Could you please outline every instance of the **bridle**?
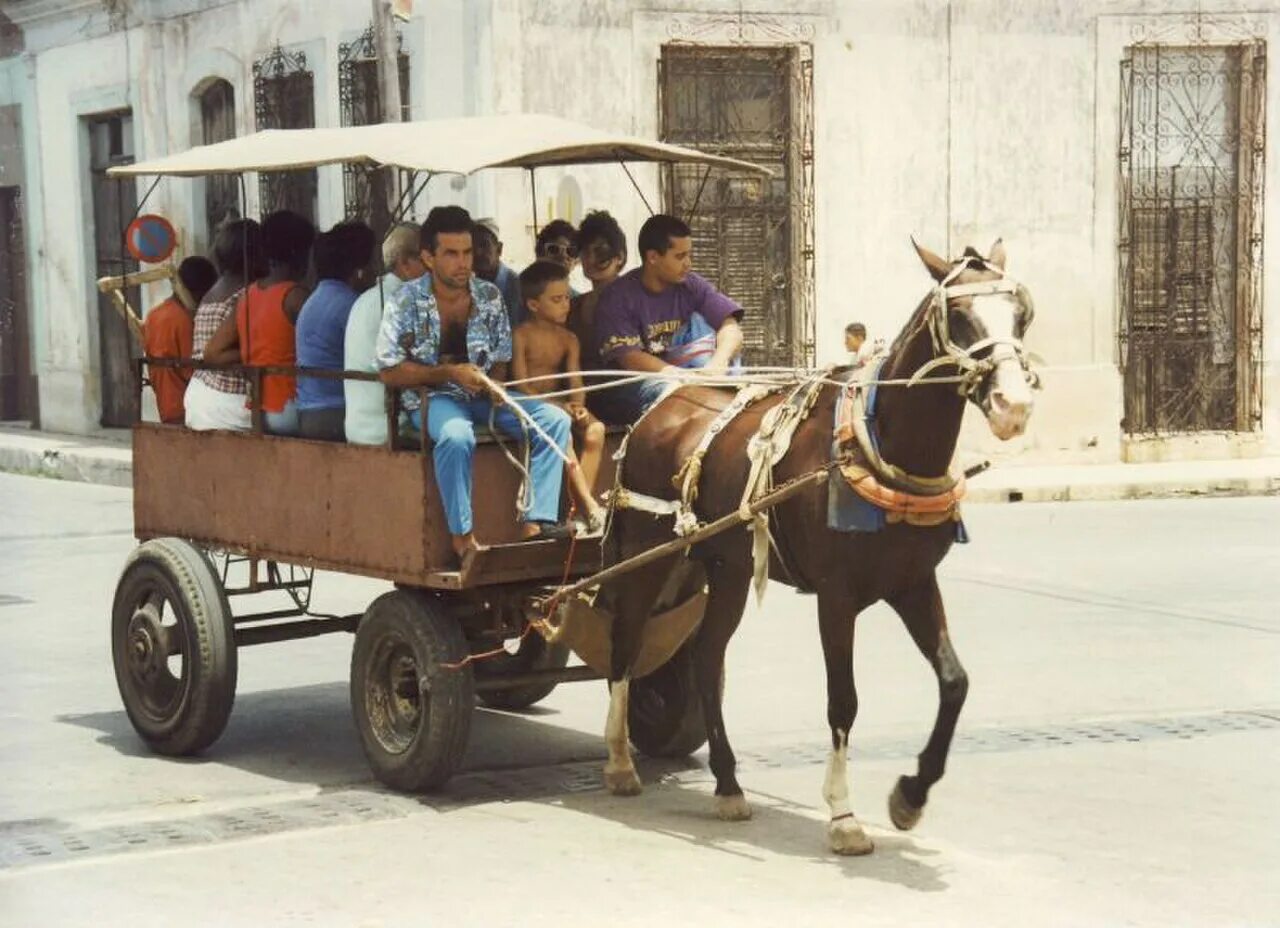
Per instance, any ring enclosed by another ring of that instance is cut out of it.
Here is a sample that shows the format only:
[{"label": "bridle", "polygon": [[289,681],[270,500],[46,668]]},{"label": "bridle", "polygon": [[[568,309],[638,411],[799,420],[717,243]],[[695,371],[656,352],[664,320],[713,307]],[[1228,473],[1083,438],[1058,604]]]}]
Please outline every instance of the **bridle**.
[{"label": "bridle", "polygon": [[[935,287],[925,314],[925,321],[931,336],[935,357],[920,367],[910,378],[907,386],[915,386],[937,369],[949,366],[957,368],[958,376],[950,379],[957,384],[957,392],[966,399],[974,400],[977,391],[1001,362],[1012,357],[1018,361],[1029,384],[1034,390],[1040,387],[1039,376],[1031,369],[1029,357],[1022,340],[1015,336],[987,336],[966,347],[956,344],[951,337],[949,321],[949,302],[954,299],[996,295],[1010,295],[1017,301],[1023,316],[1022,331],[1026,329],[1034,317],[1034,305],[1029,291],[1024,285],[1005,274],[1003,269],[981,257],[970,255],[960,260]],[[961,273],[976,264],[982,269],[999,275],[997,279],[965,284],[954,283]],[[992,352],[984,358],[976,358],[975,354],[989,348]]]}]

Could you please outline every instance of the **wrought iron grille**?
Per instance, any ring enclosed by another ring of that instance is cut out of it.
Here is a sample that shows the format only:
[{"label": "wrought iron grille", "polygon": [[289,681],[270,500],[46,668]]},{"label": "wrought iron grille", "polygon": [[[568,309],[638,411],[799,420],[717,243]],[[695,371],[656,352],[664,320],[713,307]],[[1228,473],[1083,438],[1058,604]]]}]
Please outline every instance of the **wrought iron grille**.
[{"label": "wrought iron grille", "polygon": [[[376,124],[384,121],[378,83],[377,45],[374,30],[371,25],[357,40],[339,45],[339,91],[342,126],[354,126]],[[355,165],[344,165],[344,214],[346,218],[366,221],[381,233],[389,223],[387,185],[390,180],[388,169],[370,169]],[[397,34],[398,62],[402,120],[408,120],[410,109],[410,83],[409,58],[401,48],[402,38]]]},{"label": "wrought iron grille", "polygon": [[670,44],[663,47],[659,70],[661,132],[664,140],[765,165],[773,171],[773,177],[686,165],[674,165],[665,170],[664,198],[667,211],[688,220],[693,231],[695,270],[744,307],[745,352],[751,364],[805,364],[812,358],[812,202],[811,61],[807,46],[729,47]]},{"label": "wrought iron grille", "polygon": [[1129,48],[1121,65],[1120,223],[1119,236],[1119,348],[1124,380],[1124,429],[1130,433],[1255,429],[1261,420],[1261,338],[1263,131],[1265,48],[1261,42],[1243,45],[1197,46],[1140,45]]},{"label": "wrought iron grille", "polygon": [[[258,129],[283,129],[312,128],[315,124],[314,95],[314,75],[308,68],[305,52],[288,52],[278,44],[267,57],[254,62],[253,69],[256,125]],[[275,210],[290,209],[316,222],[317,171],[313,170],[259,173],[259,213],[264,216]]]},{"label": "wrought iron grille", "polygon": [[[200,101],[203,145],[232,139],[235,135],[234,88],[227,81],[219,79],[212,82],[200,95]],[[205,179],[206,242],[211,247],[214,241],[217,229],[225,222],[239,218],[240,208],[237,181],[233,175],[211,175]]]}]

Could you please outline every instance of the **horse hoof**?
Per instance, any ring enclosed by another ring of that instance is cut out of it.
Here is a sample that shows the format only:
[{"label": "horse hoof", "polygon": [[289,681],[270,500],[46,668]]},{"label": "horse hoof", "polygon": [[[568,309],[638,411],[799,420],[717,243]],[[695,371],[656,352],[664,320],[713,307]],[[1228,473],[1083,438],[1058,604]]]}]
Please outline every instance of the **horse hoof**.
[{"label": "horse hoof", "polygon": [[614,795],[621,796],[634,796],[642,793],[642,784],[636,772],[633,768],[618,770],[606,770],[604,776],[606,788]]},{"label": "horse hoof", "polygon": [[909,831],[917,825],[923,812],[923,807],[916,807],[912,805],[905,795],[902,786],[903,779],[900,778],[890,796],[888,803],[888,808],[890,819],[896,828],[903,831]]},{"label": "horse hoof", "polygon": [[837,821],[829,822],[828,833],[831,848],[834,853],[844,856],[857,856],[869,854],[874,850],[874,844],[855,818],[847,818]]},{"label": "horse hoof", "polygon": [[715,796],[715,806],[717,817],[723,821],[746,821],[752,817],[752,809],[742,794],[732,796]]}]

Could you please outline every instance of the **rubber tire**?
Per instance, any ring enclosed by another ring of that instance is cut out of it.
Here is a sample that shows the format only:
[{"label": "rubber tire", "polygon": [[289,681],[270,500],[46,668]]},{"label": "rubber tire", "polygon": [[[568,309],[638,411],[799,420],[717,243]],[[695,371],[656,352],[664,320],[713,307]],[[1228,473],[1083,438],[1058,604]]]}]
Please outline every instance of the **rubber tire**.
[{"label": "rubber tire", "polygon": [[[473,663],[478,679],[539,670],[557,670],[566,667],[570,656],[570,649],[565,644],[552,644],[536,631],[531,631],[521,642],[515,654],[500,655]],[[498,710],[519,711],[529,708],[548,696],[559,684],[554,681],[480,693],[479,698],[484,705]],[[488,650],[490,645],[476,646],[477,650]]]},{"label": "rubber tire", "polygon": [[[146,541],[129,555],[116,588],[112,611],[112,655],[117,684],[127,714],[136,731],[154,752],[174,757],[196,754],[213,744],[224,731],[233,706],[237,679],[237,654],[231,613],[223,587],[205,554],[184,539],[162,538]],[[186,662],[186,682],[180,705],[168,716],[154,717],[133,700],[126,654],[129,626],[143,590],[150,585],[163,591],[184,635],[186,654],[197,658]]]},{"label": "rubber tire", "polygon": [[[424,792],[437,789],[447,782],[461,762],[466,749],[475,697],[471,666],[455,670],[442,668],[440,664],[460,662],[468,656],[467,642],[458,623],[436,599],[423,592],[406,588],[384,593],[369,606],[357,628],[352,656],[350,684],[354,719],[368,763],[378,780],[394,789],[410,792]],[[379,685],[375,666],[381,648],[398,645],[411,656],[418,673],[425,672],[429,685],[429,697],[419,703],[418,718],[406,745],[395,751],[378,736],[373,714],[378,712],[368,687]]]},{"label": "rubber tire", "polygon": [[675,758],[688,756],[704,745],[707,739],[700,699],[697,690],[692,641],[685,644],[668,662],[648,675],[631,681],[629,689],[628,722],[631,742],[640,753],[653,758]]}]

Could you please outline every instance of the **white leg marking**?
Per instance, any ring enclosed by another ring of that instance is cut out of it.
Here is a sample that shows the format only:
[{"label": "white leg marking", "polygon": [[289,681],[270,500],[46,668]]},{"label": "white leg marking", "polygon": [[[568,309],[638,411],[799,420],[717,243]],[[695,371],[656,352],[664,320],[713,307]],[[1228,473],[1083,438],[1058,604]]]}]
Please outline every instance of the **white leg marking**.
[{"label": "white leg marking", "polygon": [[823,795],[829,807],[831,818],[828,827],[828,836],[831,847],[835,853],[845,855],[858,855],[870,853],[875,847],[850,809],[847,774],[848,758],[848,732],[837,729],[839,744],[832,751],[829,757],[823,790]]},{"label": "white leg marking", "polygon": [[608,789],[616,795],[635,795],[641,791],[641,784],[630,753],[627,719],[628,712],[629,678],[624,678],[612,686],[605,734],[608,757],[604,770],[605,783]]},{"label": "white leg marking", "polygon": [[832,750],[829,756],[823,790],[823,796],[829,807],[832,819],[850,814],[847,775],[848,733],[837,728],[841,746]]}]

